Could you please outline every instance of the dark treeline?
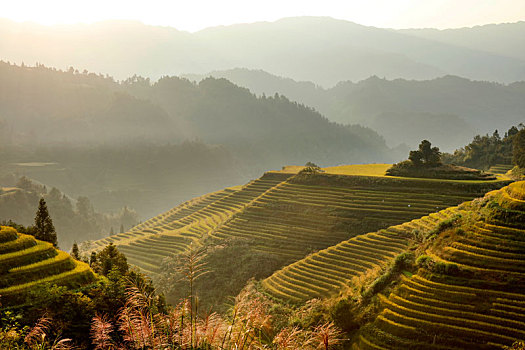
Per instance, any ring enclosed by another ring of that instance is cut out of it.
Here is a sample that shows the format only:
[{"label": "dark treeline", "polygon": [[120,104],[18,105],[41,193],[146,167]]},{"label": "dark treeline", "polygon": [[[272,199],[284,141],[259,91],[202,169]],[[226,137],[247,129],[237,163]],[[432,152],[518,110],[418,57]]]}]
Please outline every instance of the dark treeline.
[{"label": "dark treeline", "polygon": [[524,125],[520,123],[518,126],[512,126],[502,137],[496,129],[492,135],[487,134],[475,136],[471,143],[457,150],[452,154],[444,154],[443,158],[444,162],[464,166],[485,170],[496,164],[517,165],[517,154],[521,152],[514,147],[516,138],[518,134],[523,134],[525,129]]}]

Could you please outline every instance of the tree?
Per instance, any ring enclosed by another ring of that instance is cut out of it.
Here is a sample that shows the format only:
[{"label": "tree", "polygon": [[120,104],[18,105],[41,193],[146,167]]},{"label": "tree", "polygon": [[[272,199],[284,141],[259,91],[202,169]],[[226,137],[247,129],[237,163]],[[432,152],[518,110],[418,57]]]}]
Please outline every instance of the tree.
[{"label": "tree", "polygon": [[124,254],[120,253],[117,248],[114,244],[111,243],[96,255],[96,263],[92,267],[96,272],[106,276],[110,273],[111,270],[115,268],[119,271],[120,275],[125,275],[128,271],[128,267],[127,260]]},{"label": "tree", "polygon": [[313,167],[318,168],[320,167],[316,164],[312,162],[308,161],[305,165],[305,167]]},{"label": "tree", "polygon": [[445,163],[481,169],[488,169],[492,166],[498,164],[504,164],[509,165],[513,163],[513,145],[515,137],[523,127],[521,124],[517,126],[513,126],[505,133],[502,139],[497,130],[490,136],[489,134],[483,135],[476,135],[473,139],[471,143],[457,150],[452,154],[445,154],[443,159]]},{"label": "tree", "polygon": [[299,174],[315,174],[319,173],[324,172],[319,166],[312,162],[308,162],[304,165],[306,166],[300,171],[299,170]]},{"label": "tree", "polygon": [[513,141],[513,163],[519,167],[525,169],[525,129],[522,129],[514,136]]},{"label": "tree", "polygon": [[57,235],[51,218],[49,214],[45,200],[42,197],[39,202],[39,206],[35,218],[35,229],[34,234],[37,239],[49,242],[53,244],[56,247],[58,243],[57,240]]},{"label": "tree", "polygon": [[427,140],[423,140],[419,145],[419,149],[414,151],[410,151],[409,160],[416,166],[422,166],[433,167],[441,165],[441,153],[438,147],[431,147],[431,143]]},{"label": "tree", "polygon": [[413,150],[415,151],[410,151],[409,156],[409,160],[411,161],[414,166],[422,166],[423,162],[422,161],[423,155],[422,157],[422,152],[419,150]]},{"label": "tree", "polygon": [[80,259],[79,249],[77,243],[75,242],[72,247],[71,254],[71,256],[77,260],[81,260]]},{"label": "tree", "polygon": [[122,223],[120,226],[120,233],[124,233],[124,226]]}]

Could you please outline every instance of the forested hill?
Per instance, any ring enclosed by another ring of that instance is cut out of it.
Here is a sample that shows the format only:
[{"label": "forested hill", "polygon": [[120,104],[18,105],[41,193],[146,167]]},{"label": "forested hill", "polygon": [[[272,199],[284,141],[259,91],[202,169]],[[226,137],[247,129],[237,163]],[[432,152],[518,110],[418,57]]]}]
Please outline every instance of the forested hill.
[{"label": "forested hill", "polygon": [[2,144],[0,155],[4,164],[0,172],[13,171],[61,189],[75,197],[87,194],[99,210],[115,211],[127,204],[146,217],[204,192],[208,192],[247,181],[266,169],[279,169],[286,164],[302,164],[311,161],[324,165],[347,163],[392,161],[394,157],[382,138],[372,130],[357,126],[343,126],[331,122],[312,109],[288,100],[284,96],[258,97],[224,79],[207,79],[197,84],[175,77],[165,77],[154,83],[146,79],[134,77],[122,82],[116,82],[110,77],[70,70],[66,72],[43,67],[16,66],[0,62],[0,137]]},{"label": "forested hill", "polygon": [[[509,56],[506,47],[498,51],[499,45],[487,46],[483,44],[473,47],[467,43],[453,40],[446,42],[394,30],[364,26],[351,22],[325,17],[297,17],[283,19],[273,22],[263,22],[210,28],[194,33],[179,31],[173,28],[149,26],[137,22],[113,21],[85,25],[48,27],[29,23],[17,23],[6,20],[0,20],[0,43],[3,59],[19,63],[38,62],[61,68],[73,66],[94,71],[106,72],[121,79],[136,73],[156,79],[165,74],[174,75],[193,72],[198,73],[241,67],[263,70],[300,80],[309,80],[324,86],[332,86],[343,80],[361,80],[375,74],[386,78],[429,79],[448,74],[452,74],[480,80],[509,82],[525,79],[525,59],[521,56]],[[517,28],[513,38],[523,38],[523,27],[518,24],[509,25]],[[492,27],[487,26],[484,36],[492,37]],[[519,40],[507,40],[519,47]]]},{"label": "forested hill", "polygon": [[403,142],[414,148],[423,137],[441,146],[444,150],[451,151],[462,145],[476,134],[492,133],[496,129],[503,131],[525,120],[525,83],[502,84],[471,80],[455,76],[446,76],[430,80],[417,81],[400,79],[392,80],[382,79],[374,76],[357,83],[348,81],[340,83],[329,89],[325,89],[310,82],[294,80],[273,75],[259,70],[234,69],[212,72],[204,75],[192,74],[184,75],[191,80],[199,81],[207,76],[225,78],[258,94],[283,94],[291,99],[315,108],[331,120],[342,123],[358,123],[372,128],[385,137],[387,143],[394,146]]},{"label": "forested hill", "polygon": [[196,139],[209,143],[226,145],[232,153],[240,157],[257,155],[257,163],[264,162],[260,167],[277,167],[292,163],[303,163],[310,160],[325,164],[386,160],[389,155],[383,139],[371,130],[356,126],[343,126],[332,123],[311,108],[289,101],[284,95],[258,98],[245,88],[241,88],[224,79],[207,79],[197,84],[175,77],[165,77],[152,85],[148,80],[134,77],[122,83],[93,74],[57,71],[43,67],[22,67],[1,63],[0,68],[0,116],[3,127],[3,139],[10,140],[12,144],[67,144],[74,140],[76,145],[96,143],[108,145],[142,142],[173,143]]}]

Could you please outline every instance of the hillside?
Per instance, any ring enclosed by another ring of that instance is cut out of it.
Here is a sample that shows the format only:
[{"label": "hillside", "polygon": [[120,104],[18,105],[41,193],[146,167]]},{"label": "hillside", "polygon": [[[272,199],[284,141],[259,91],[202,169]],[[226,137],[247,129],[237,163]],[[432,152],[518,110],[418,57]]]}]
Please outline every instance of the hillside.
[{"label": "hillside", "polygon": [[142,217],[148,217],[200,194],[244,182],[267,169],[275,169],[289,163],[313,161],[324,165],[368,161],[394,161],[395,156],[378,133],[359,126],[343,126],[331,122],[310,108],[290,101],[282,96],[256,97],[247,90],[222,79],[207,79],[197,84],[177,77],[165,77],[154,83],[135,76],[124,82],[116,82],[111,78],[90,73],[66,72],[44,67],[22,67],[0,62],[0,136],[3,141],[0,156],[5,164],[0,171],[0,178],[9,173],[23,174],[74,196],[88,196],[101,211],[115,211],[126,205],[136,209]]},{"label": "hillside", "polygon": [[[283,268],[261,282],[263,289],[273,297],[287,302],[301,304],[313,298],[344,297],[348,290],[361,288],[360,307],[379,305],[379,313],[372,323],[361,325],[352,349],[500,349],[525,335],[525,325],[523,317],[524,289],[525,284],[523,247],[525,228],[525,182],[516,182],[501,189],[489,192],[485,197],[437,212],[405,223],[355,237],[318,252]],[[415,269],[414,274],[406,270],[392,278],[388,273],[391,265],[408,252],[415,253],[415,265],[404,269]],[[371,299],[362,292],[375,288],[383,293]],[[368,276],[375,276],[370,286],[365,285]]]},{"label": "hillside", "polygon": [[36,240],[32,236],[20,233],[10,227],[0,225],[0,295],[3,301],[16,298],[33,287],[46,283],[76,287],[95,281],[95,275],[87,264],[73,259],[69,254],[55,249],[51,243]]},{"label": "hillside", "polygon": [[[298,80],[308,80],[320,85],[331,86],[343,80],[357,81],[373,75],[390,78],[427,79],[448,74],[452,74],[480,80],[508,82],[525,79],[525,60],[521,57],[510,57],[507,50],[494,45],[491,52],[482,44],[474,48],[465,43],[448,43],[388,29],[369,27],[346,21],[325,17],[297,17],[283,19],[273,22],[263,22],[208,28],[195,33],[182,32],[173,28],[148,26],[138,22],[124,21],[111,21],[85,25],[48,27],[30,23],[18,23],[6,20],[0,21],[0,43],[3,59],[16,62],[38,62],[61,68],[73,66],[92,71],[108,73],[120,79],[136,74],[156,79],[164,75],[177,75],[185,73],[202,73],[239,67],[259,69]],[[517,33],[523,35],[522,25],[513,23]],[[140,52],[140,56],[130,56],[130,52]],[[494,28],[486,27],[489,33]]]},{"label": "hillside", "polygon": [[417,249],[424,258],[419,258],[419,270],[411,277],[402,277],[398,287],[388,296],[380,296],[383,310],[372,324],[363,329],[357,349],[418,349],[422,348],[443,349],[499,349],[525,336],[525,325],[523,316],[525,299],[524,251],[525,215],[525,182],[517,182],[498,191],[489,192],[483,199],[462,205],[463,217],[455,227],[445,230],[436,237],[426,242]]},{"label": "hillside", "polygon": [[191,200],[143,223],[128,232],[97,241],[85,246],[83,250],[99,249],[111,242],[127,255],[130,263],[139,267],[145,272],[153,276],[160,272],[160,262],[163,258],[188,249],[191,243],[195,246],[205,245],[207,241],[240,238],[255,242],[250,249],[280,257],[281,264],[291,263],[304,257],[309,253],[326,248],[355,236],[399,224],[460,203],[484,194],[487,190],[501,188],[507,181],[457,181],[385,177],[384,173],[389,165],[377,164],[326,168],[327,173],[315,174],[297,174],[298,167],[285,167],[282,171],[265,173],[262,177],[241,187],[229,188]]},{"label": "hillside", "polygon": [[461,146],[474,135],[490,133],[497,129],[501,132],[525,120],[521,111],[525,108],[525,92],[524,83],[498,84],[466,79],[455,76],[446,76],[429,80],[418,81],[401,79],[381,79],[376,76],[357,82],[343,81],[331,88],[326,89],[306,81],[298,81],[270,74],[261,70],[232,69],[201,74],[188,74],[183,76],[198,81],[208,76],[227,79],[240,86],[248,88],[253,92],[259,95],[265,94],[270,96],[276,93],[283,94],[292,100],[315,108],[330,120],[345,124],[359,124],[370,127],[382,135],[390,146],[396,146],[402,142],[413,148],[423,138],[443,146],[444,150],[451,151]]}]

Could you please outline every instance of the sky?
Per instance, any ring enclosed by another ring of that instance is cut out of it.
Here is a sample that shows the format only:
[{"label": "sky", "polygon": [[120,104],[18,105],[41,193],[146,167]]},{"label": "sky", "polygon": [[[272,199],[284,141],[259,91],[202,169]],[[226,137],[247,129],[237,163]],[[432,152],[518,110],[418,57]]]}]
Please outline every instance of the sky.
[{"label": "sky", "polygon": [[137,20],[147,24],[174,27],[178,29],[193,32],[207,27],[261,21],[273,21],[283,17],[302,16],[327,16],[352,21],[360,24],[388,28],[450,28],[467,27],[492,23],[516,22],[525,19],[525,0],[337,0],[192,0],[149,0],[145,1],[125,0],[0,0],[0,17],[20,22],[30,21],[48,25],[57,24],[90,23],[111,19],[128,20]]}]

